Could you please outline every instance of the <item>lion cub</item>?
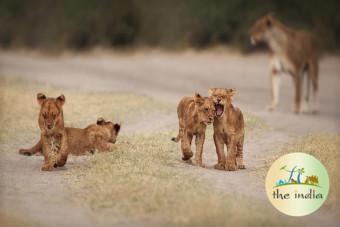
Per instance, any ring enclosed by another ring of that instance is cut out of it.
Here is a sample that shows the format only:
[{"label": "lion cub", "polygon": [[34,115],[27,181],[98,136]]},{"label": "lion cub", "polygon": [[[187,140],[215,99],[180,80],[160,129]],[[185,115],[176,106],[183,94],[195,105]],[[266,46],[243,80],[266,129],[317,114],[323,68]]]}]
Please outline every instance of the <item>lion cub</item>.
[{"label": "lion cub", "polygon": [[[75,155],[83,155],[87,152],[94,152],[94,150],[104,151],[106,150],[110,150],[113,148],[113,144],[115,143],[121,127],[119,124],[115,124],[109,121],[105,121],[103,118],[99,118],[96,124],[92,124],[88,126],[84,129],[67,127],[66,132],[68,140],[68,146],[67,153]],[[30,149],[20,149],[18,153],[29,156],[42,151],[42,144],[40,140],[36,145]]]},{"label": "lion cub", "polygon": [[[225,169],[230,171],[234,171],[238,168],[244,170],[245,166],[243,159],[244,128],[244,120],[243,115],[240,109],[232,105],[232,97],[236,93],[234,89],[213,88],[209,90],[209,95],[213,100],[215,108],[216,113],[213,125],[214,125],[214,140],[217,154],[218,158],[218,162],[215,166],[216,169]],[[224,148],[224,144],[228,145],[227,146],[227,160],[225,159]]]},{"label": "lion cub", "polygon": [[205,138],[205,132],[207,124],[212,124],[214,117],[214,110],[213,103],[211,99],[207,97],[203,97],[199,94],[195,93],[194,97],[184,97],[178,105],[177,110],[179,121],[179,130],[177,138],[171,138],[175,142],[179,142],[181,139],[181,148],[183,156],[181,160],[189,160],[193,156],[193,152],[191,150],[191,144],[194,135],[195,137],[196,151],[195,156],[195,160],[197,165],[203,167],[202,158],[203,146]]},{"label": "lion cub", "polygon": [[38,93],[37,96],[37,101],[41,107],[39,115],[39,125],[41,132],[41,144],[42,152],[44,156],[44,163],[41,169],[43,171],[51,171],[55,167],[60,167],[64,166],[67,160],[68,155],[67,148],[67,135],[66,130],[64,127],[63,110],[63,106],[65,102],[65,98],[63,94],[56,98],[47,98],[44,94]]}]

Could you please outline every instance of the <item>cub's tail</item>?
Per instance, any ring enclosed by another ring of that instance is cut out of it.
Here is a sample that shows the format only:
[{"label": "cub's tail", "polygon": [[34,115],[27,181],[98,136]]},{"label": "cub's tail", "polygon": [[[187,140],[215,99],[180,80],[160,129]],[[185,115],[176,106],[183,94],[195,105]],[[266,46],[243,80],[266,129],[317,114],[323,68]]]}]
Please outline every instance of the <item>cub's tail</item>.
[{"label": "cub's tail", "polygon": [[181,140],[182,129],[179,129],[179,131],[177,137],[174,137],[171,139],[172,141],[177,143],[178,142]]}]

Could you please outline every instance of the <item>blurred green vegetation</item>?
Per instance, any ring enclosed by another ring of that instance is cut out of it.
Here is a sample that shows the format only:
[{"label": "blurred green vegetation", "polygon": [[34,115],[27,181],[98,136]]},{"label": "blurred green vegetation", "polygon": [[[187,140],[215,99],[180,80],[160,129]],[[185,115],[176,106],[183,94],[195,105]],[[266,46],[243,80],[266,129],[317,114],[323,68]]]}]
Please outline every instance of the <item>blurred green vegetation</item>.
[{"label": "blurred green vegetation", "polygon": [[63,48],[84,49],[99,45],[111,47],[148,46],[154,47],[175,48],[189,47],[204,48],[219,44],[236,46],[246,51],[250,49],[248,31],[253,22],[259,17],[268,12],[274,12],[277,18],[294,28],[313,31],[322,49],[327,51],[340,49],[340,1],[336,0],[272,0],[142,0],[6,0],[0,0],[0,44],[3,48],[12,47],[44,48],[57,50]]}]

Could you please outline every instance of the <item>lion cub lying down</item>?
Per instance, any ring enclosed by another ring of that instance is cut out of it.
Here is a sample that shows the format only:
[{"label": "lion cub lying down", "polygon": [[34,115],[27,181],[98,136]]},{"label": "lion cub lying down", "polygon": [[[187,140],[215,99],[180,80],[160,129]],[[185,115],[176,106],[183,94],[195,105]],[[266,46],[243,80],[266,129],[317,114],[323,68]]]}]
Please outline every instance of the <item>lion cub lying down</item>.
[{"label": "lion cub lying down", "polygon": [[[107,150],[111,150],[113,147],[117,137],[120,130],[120,124],[115,124],[109,121],[105,121],[103,118],[99,118],[96,124],[92,124],[88,126],[84,129],[66,127],[67,142],[68,146],[67,151],[68,154],[79,155],[83,155],[87,152],[94,152],[94,150],[104,151]],[[20,149],[18,153],[25,155],[32,155],[39,152],[42,152],[42,144],[40,140],[35,146],[30,149]]]},{"label": "lion cub lying down", "polygon": [[[217,154],[218,158],[218,162],[215,166],[216,169],[225,169],[230,171],[234,171],[238,168],[244,170],[245,166],[243,159],[244,128],[244,120],[243,115],[240,109],[232,105],[232,97],[237,92],[233,89],[213,88],[208,91],[210,96],[213,100],[216,114],[214,121],[214,140]],[[227,146],[227,159],[225,159],[224,148],[224,144],[228,145]]]},{"label": "lion cub lying down", "polygon": [[184,97],[178,105],[177,110],[179,121],[179,129],[178,136],[171,139],[175,142],[181,141],[181,148],[183,156],[182,159],[185,160],[189,160],[193,156],[193,152],[191,150],[191,144],[194,135],[195,137],[196,151],[195,156],[195,160],[197,165],[203,167],[202,158],[203,146],[205,138],[205,132],[207,124],[212,124],[214,117],[214,110],[213,103],[211,99],[207,97],[202,97],[197,93],[192,97]]}]

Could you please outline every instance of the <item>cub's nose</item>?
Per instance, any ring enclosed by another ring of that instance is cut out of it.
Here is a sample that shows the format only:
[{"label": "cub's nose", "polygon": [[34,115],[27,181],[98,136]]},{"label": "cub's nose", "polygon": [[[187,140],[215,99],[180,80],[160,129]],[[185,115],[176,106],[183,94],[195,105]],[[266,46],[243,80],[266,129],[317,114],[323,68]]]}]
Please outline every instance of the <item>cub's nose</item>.
[{"label": "cub's nose", "polygon": [[47,128],[50,129],[52,129],[52,124],[47,124]]},{"label": "cub's nose", "polygon": [[218,103],[221,102],[221,98],[217,98]]},{"label": "cub's nose", "polygon": [[212,117],[209,118],[210,122],[212,122],[214,118]]}]

